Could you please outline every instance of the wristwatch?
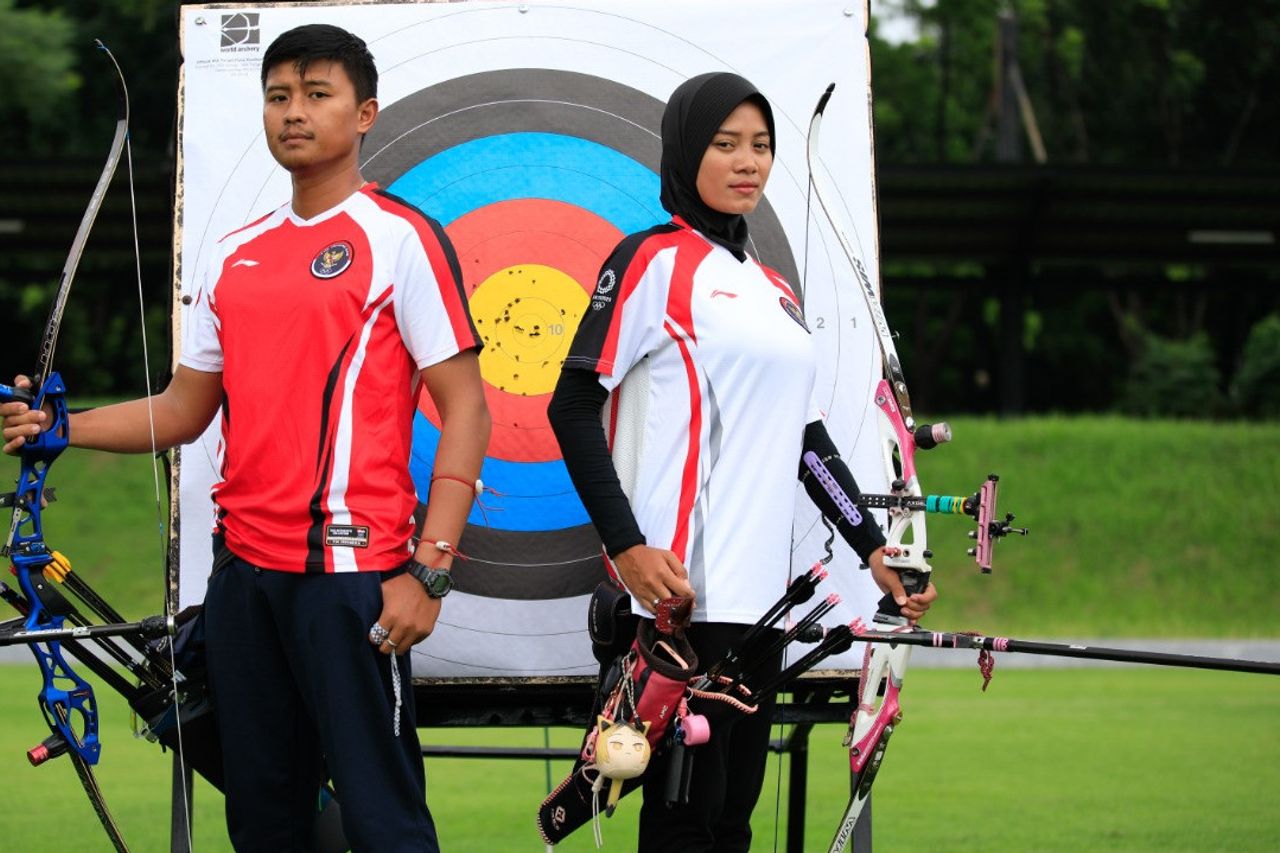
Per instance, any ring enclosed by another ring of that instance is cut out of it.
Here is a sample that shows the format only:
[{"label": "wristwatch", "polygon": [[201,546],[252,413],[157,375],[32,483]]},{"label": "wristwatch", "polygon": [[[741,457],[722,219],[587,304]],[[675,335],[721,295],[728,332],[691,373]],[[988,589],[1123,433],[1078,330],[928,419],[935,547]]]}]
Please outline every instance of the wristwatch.
[{"label": "wristwatch", "polygon": [[443,598],[453,589],[454,581],[448,568],[433,568],[411,559],[407,565],[407,571],[423,585],[429,597],[436,599]]}]

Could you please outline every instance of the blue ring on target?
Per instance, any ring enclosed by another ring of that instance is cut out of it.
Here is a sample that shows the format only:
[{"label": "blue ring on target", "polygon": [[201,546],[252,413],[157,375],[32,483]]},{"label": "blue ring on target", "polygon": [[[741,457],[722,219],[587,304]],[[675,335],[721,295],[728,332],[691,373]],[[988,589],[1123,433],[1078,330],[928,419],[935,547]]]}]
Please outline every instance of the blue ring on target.
[{"label": "blue ring on target", "polygon": [[[532,198],[553,200],[580,207],[607,221],[625,235],[646,229],[669,220],[659,201],[660,179],[651,169],[615,149],[579,137],[541,132],[516,132],[474,139],[437,153],[406,171],[386,189],[423,210],[447,226],[458,218],[498,202]],[[496,486],[502,494],[484,495],[485,510],[473,505],[467,523],[512,531],[557,531],[590,523],[562,461],[520,462],[485,456],[481,479]],[[440,432],[420,411],[415,415],[411,472],[415,483],[422,484],[418,498],[425,503]]]},{"label": "blue ring on target", "polygon": [[[481,497],[486,509],[474,505],[468,517],[468,523],[509,531],[549,531],[590,524],[590,520],[579,498],[562,461],[536,462],[514,462],[486,456],[482,463],[481,480],[494,485],[500,494],[487,493]],[[433,463],[441,432],[419,411],[415,417],[410,473],[418,487],[418,499],[423,505],[427,502]]]},{"label": "blue ring on target", "polygon": [[537,132],[514,132],[469,141],[429,157],[403,174],[387,189],[414,204],[447,226],[457,218],[496,202],[524,198],[556,200],[586,209],[617,227],[625,235],[669,221],[659,201],[660,180],[652,170],[618,151],[592,141],[566,135]]}]

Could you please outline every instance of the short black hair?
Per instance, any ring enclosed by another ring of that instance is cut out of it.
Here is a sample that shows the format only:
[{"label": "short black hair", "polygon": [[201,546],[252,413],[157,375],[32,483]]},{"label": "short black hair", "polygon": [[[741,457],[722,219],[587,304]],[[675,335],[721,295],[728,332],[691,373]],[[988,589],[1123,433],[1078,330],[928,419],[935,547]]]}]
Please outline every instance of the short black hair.
[{"label": "short black hair", "polygon": [[261,82],[264,89],[269,71],[281,63],[292,61],[299,74],[304,74],[311,63],[318,61],[339,62],[354,85],[357,104],[377,96],[378,73],[372,56],[363,40],[342,28],[326,24],[308,24],[288,30],[276,38],[264,53],[261,68]]}]

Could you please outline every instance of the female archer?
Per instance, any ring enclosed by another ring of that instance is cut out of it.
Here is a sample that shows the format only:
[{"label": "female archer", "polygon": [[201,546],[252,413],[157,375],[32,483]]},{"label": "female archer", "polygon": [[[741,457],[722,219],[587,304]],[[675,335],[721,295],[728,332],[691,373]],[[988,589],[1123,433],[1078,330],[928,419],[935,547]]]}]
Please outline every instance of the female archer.
[{"label": "female archer", "polygon": [[[869,513],[843,514],[801,457],[810,450],[849,497],[859,488],[828,435],[813,396],[818,356],[795,294],[781,276],[746,254],[747,214],[760,202],[774,161],[775,137],[771,106],[750,82],[732,73],[709,73],[685,81],[671,96],[662,120],[661,201],[672,221],[626,237],[605,262],[591,304],[566,359],[549,411],[567,468],[605,547],[611,569],[631,593],[633,613],[648,617],[665,597],[682,596],[696,600],[689,640],[703,666],[722,658],[779,597],[788,581],[796,470],[810,495],[871,570],[876,583],[911,621],[919,618],[937,596],[933,586],[908,597],[896,572],[884,565],[884,536]],[[708,743],[700,747],[687,803],[665,808],[663,759],[655,759],[645,776],[639,850],[747,850],[751,844],[750,815],[762,786],[773,703],[764,698],[758,713],[715,724]],[[780,672],[781,651],[752,669],[766,676]],[[611,437],[606,437],[600,413],[613,392]]]}]

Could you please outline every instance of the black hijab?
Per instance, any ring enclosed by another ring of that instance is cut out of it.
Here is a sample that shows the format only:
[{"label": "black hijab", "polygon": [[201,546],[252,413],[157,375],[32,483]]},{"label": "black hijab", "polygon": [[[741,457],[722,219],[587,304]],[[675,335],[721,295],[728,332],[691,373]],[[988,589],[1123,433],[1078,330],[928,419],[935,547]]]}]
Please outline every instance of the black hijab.
[{"label": "black hijab", "polygon": [[725,118],[744,101],[750,101],[760,108],[768,127],[771,151],[775,144],[774,122],[770,104],[750,82],[738,75],[726,72],[713,72],[692,77],[677,87],[668,101],[661,124],[662,152],[660,171],[662,205],[670,213],[678,216],[713,241],[729,249],[741,260],[745,258],[745,247],[748,231],[743,215],[717,212],[703,202],[696,188],[696,180],[704,154]]}]

